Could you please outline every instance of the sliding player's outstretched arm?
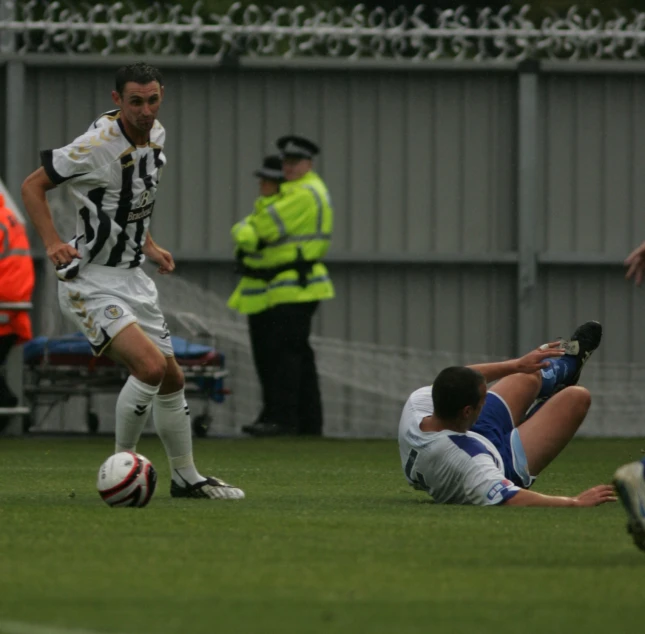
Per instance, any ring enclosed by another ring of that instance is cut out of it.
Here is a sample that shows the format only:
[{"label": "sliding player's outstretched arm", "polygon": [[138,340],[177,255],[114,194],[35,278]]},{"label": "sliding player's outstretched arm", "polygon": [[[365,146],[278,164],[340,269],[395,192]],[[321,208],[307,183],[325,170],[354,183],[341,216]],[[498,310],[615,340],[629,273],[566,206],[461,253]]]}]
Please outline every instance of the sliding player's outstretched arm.
[{"label": "sliding player's outstretched arm", "polygon": [[483,375],[487,383],[493,382],[513,374],[531,374],[549,366],[547,362],[551,358],[562,356],[565,352],[559,349],[560,342],[550,342],[545,349],[542,345],[540,348],[531,351],[522,357],[499,362],[471,365],[467,367],[479,372]]},{"label": "sliding player's outstretched arm", "polygon": [[552,507],[594,507],[609,502],[616,501],[616,497],[613,485],[599,485],[580,493],[577,497],[550,496],[527,490],[520,490],[511,498],[503,502],[502,505],[513,506]]}]

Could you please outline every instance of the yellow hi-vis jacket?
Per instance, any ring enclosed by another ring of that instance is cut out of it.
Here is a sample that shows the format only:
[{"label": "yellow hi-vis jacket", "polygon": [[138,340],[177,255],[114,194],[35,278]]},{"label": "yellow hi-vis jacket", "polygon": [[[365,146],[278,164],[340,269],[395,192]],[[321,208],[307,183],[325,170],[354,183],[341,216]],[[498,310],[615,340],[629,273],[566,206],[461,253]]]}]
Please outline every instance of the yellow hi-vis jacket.
[{"label": "yellow hi-vis jacket", "polygon": [[298,180],[284,183],[277,195],[257,198],[253,212],[233,227],[231,233],[237,248],[239,269],[243,277],[227,303],[229,307],[243,314],[254,314],[284,303],[309,302],[334,298],[334,289],[326,267],[321,261],[329,248],[333,226],[333,214],[327,189],[321,178],[311,171]]}]

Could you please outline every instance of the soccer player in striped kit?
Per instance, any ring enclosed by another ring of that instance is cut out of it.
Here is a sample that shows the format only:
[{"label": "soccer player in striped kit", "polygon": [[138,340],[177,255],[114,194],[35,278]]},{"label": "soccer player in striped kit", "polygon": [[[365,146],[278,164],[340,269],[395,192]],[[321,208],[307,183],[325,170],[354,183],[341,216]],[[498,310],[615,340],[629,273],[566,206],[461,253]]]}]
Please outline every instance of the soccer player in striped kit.
[{"label": "soccer player in striped kit", "polygon": [[[112,98],[117,108],[100,116],[86,132],[65,147],[41,152],[42,165],[23,182],[22,193],[25,207],[45,246],[48,257],[54,265],[59,278],[58,293],[61,310],[87,337],[96,355],[105,354],[126,367],[131,373],[116,402],[116,451],[134,450],[151,410],[156,428],[168,455],[172,475],[171,496],[216,499],[242,499],[245,493],[216,478],[201,476],[193,462],[190,416],[184,393],[184,376],[174,356],[169,332],[159,305],[156,286],[140,267],[146,257],[157,265],[159,274],[170,274],[175,267],[172,255],[155,243],[148,229],[162,172],[167,159],[164,154],[165,130],[156,118],[165,93],[160,71],[144,63],[136,63],[118,69]],[[56,186],[68,187],[77,220],[75,236],[65,243],[55,229],[45,193]]]}]

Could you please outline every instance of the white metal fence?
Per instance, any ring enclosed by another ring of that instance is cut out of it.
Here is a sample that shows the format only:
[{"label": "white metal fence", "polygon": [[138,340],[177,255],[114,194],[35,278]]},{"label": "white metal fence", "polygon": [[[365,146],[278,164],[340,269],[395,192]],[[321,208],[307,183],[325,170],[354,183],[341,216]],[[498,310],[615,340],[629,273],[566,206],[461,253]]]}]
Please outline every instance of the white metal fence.
[{"label": "white metal fence", "polygon": [[0,0],[5,12],[0,12],[0,34],[4,34],[4,47],[9,47],[7,35],[16,37],[15,49],[21,53],[59,52],[72,54],[99,53],[106,55],[141,53],[164,55],[210,56],[216,60],[239,55],[292,58],[316,56],[342,57],[352,60],[361,58],[427,60],[521,61],[532,58],[576,60],[641,60],[645,51],[645,13],[615,14],[609,20],[597,9],[584,13],[573,6],[564,15],[553,14],[538,21],[530,19],[531,8],[528,4],[518,10],[508,6],[496,11],[489,8],[469,12],[464,6],[454,10],[431,10],[419,4],[412,13],[401,8],[389,12],[382,8],[369,9],[360,4],[351,9],[337,8],[322,10],[307,6],[270,8],[233,3],[225,14],[206,13],[198,0],[189,13],[180,5],[152,3],[146,9],[135,9],[123,2],[88,5],[45,0]]}]

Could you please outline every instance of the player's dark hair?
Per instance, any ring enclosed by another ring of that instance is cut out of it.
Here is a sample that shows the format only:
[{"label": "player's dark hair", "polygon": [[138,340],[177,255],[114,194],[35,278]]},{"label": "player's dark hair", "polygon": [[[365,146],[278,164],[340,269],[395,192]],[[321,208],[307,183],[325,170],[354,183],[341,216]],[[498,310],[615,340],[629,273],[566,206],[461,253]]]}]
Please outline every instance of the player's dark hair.
[{"label": "player's dark hair", "polygon": [[461,410],[468,406],[476,407],[481,399],[480,388],[485,379],[481,373],[470,368],[459,366],[447,367],[439,373],[432,385],[432,397],[434,405],[434,411],[439,419],[452,420],[456,418]]},{"label": "player's dark hair", "polygon": [[126,83],[131,82],[144,85],[156,81],[162,86],[163,84],[163,78],[161,73],[158,69],[143,62],[138,62],[121,67],[117,70],[115,78],[115,89],[122,96]]}]

